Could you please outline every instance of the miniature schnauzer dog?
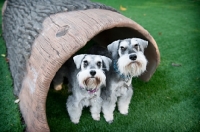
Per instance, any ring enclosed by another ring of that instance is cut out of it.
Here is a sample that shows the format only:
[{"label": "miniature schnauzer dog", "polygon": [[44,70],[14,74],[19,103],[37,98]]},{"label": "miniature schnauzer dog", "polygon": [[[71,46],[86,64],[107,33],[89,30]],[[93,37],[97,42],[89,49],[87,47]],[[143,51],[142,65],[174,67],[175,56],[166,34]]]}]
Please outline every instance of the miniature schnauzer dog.
[{"label": "miniature schnauzer dog", "polygon": [[101,97],[103,98],[102,110],[105,119],[108,123],[112,123],[113,119],[113,112],[115,108],[117,102],[119,112],[122,114],[127,115],[129,106],[133,93],[132,84],[131,86],[132,78],[132,77],[136,77],[142,74],[146,69],[147,64],[147,60],[145,56],[144,55],[144,50],[148,45],[148,41],[143,40],[138,38],[131,38],[129,39],[119,40],[115,41],[107,46],[107,50],[111,53],[112,59],[112,65],[108,73],[106,81],[107,81],[106,86],[106,88],[102,89]]},{"label": "miniature schnauzer dog", "polygon": [[[100,120],[100,115],[102,103],[102,99],[100,96],[102,86],[103,87],[105,87],[106,83],[106,77],[105,72],[108,71],[112,62],[113,61],[109,58],[104,56],[97,55],[81,54],[82,55],[77,55],[73,57],[73,60],[71,59],[68,60],[65,65],[66,75],[67,78],[69,83],[69,87],[71,87],[72,91],[72,95],[69,96],[66,104],[69,115],[72,122],[76,124],[79,123],[80,117],[81,116],[83,107],[86,106],[86,107],[91,106],[90,109],[91,114],[93,119],[96,120]],[[64,69],[60,69],[62,70],[58,72],[60,72]],[[57,86],[61,86],[59,85],[54,85]]]}]

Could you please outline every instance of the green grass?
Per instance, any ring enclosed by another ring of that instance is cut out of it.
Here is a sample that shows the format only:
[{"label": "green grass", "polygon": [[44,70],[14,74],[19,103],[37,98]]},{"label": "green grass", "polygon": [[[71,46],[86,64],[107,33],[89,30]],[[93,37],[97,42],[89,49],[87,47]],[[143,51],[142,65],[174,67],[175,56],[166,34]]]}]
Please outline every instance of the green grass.
[{"label": "green grass", "polygon": [[[8,63],[6,61],[6,48],[5,43],[2,36],[2,26],[0,26],[0,131],[4,132],[18,132],[23,131],[23,126],[21,122],[20,111],[19,113],[19,108],[18,104],[13,103],[16,99],[14,95],[13,94],[13,88],[11,74],[8,67]],[[3,3],[4,2],[0,2],[0,7],[2,7]],[[2,24],[2,17],[0,17],[0,21]]]},{"label": "green grass", "polygon": [[[161,55],[161,62],[155,73],[149,82],[143,82],[138,79],[133,79],[134,93],[130,106],[129,115],[125,116],[121,115],[116,109],[114,113],[115,118],[113,123],[111,124],[106,123],[102,115],[99,122],[94,121],[91,116],[88,108],[84,108],[79,125],[71,124],[66,108],[67,91],[65,87],[62,91],[57,92],[50,88],[47,99],[47,117],[50,128],[52,132],[74,131],[107,131],[112,132],[131,131],[149,131],[153,132],[162,131],[172,131],[181,132],[185,131],[194,132],[200,131],[200,0],[183,0],[179,1],[175,0],[111,0],[93,0],[113,7],[119,10],[120,4],[128,10],[124,11],[121,11],[122,14],[132,19],[148,30],[157,42]],[[0,85],[1,89],[0,96],[0,131],[22,131],[23,127],[20,121],[20,117],[18,107],[14,102],[15,98],[12,93],[12,82],[10,73],[8,69],[8,65],[5,61],[5,57],[0,56]],[[5,44],[1,36],[0,39],[0,54],[6,54]],[[173,66],[171,63],[179,64],[182,66]]]}]

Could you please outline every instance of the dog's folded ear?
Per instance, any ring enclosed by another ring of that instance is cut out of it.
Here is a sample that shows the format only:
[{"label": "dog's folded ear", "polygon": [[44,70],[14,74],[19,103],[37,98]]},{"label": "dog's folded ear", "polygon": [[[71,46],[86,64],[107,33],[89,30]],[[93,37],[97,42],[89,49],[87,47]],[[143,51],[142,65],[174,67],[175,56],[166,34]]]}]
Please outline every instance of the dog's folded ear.
[{"label": "dog's folded ear", "polygon": [[103,60],[103,64],[104,64],[107,71],[109,71],[112,61],[110,58],[103,56],[101,56],[102,60]]},{"label": "dog's folded ear", "polygon": [[79,69],[81,67],[81,63],[83,59],[86,55],[87,54],[80,54],[82,55],[77,55],[73,57],[73,59],[77,69]]},{"label": "dog's folded ear", "polygon": [[120,41],[121,40],[117,40],[113,42],[107,46],[108,51],[112,53],[112,57],[115,58],[117,58],[118,53],[118,49]]}]

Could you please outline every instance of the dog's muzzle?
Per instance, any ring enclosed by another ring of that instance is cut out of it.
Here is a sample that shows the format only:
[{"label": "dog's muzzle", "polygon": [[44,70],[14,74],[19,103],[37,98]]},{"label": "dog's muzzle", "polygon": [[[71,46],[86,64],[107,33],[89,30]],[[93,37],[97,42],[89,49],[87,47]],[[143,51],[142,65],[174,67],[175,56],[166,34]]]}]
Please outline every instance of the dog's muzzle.
[{"label": "dog's muzzle", "polygon": [[91,76],[86,79],[85,81],[85,85],[87,86],[86,90],[90,93],[94,93],[98,90],[97,86],[98,87],[100,83],[100,78],[99,78],[95,76],[97,73],[95,70],[92,70],[89,72]]},{"label": "dog's muzzle", "polygon": [[94,70],[93,72],[90,73],[92,77],[91,77],[87,79],[86,80],[85,82],[87,87],[86,90],[90,93],[96,93],[94,92],[98,91],[98,86],[100,83],[100,79],[93,76],[96,74]]},{"label": "dog's muzzle", "polygon": [[105,75],[101,69],[89,69],[91,70],[86,70],[80,71],[77,75],[78,81],[80,88],[84,89],[90,93],[96,93],[94,92],[98,91],[99,88],[101,88],[101,86],[105,85],[105,77],[106,79]]}]

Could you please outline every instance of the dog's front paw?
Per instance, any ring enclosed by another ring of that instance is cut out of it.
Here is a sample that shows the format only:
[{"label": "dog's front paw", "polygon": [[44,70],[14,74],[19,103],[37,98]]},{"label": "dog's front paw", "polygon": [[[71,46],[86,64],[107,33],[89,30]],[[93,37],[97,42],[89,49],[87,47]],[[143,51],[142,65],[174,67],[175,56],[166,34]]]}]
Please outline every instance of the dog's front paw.
[{"label": "dog's front paw", "polygon": [[124,115],[128,115],[128,109],[119,109],[119,112]]},{"label": "dog's front paw", "polygon": [[100,119],[100,114],[92,114],[92,118],[97,121],[101,120]]},{"label": "dog's front paw", "polygon": [[108,122],[110,125],[112,123],[114,118],[113,115],[104,115],[104,117],[107,123]]},{"label": "dog's front paw", "polygon": [[74,124],[78,124],[79,123],[79,119],[71,119],[71,120]]},{"label": "dog's front paw", "polygon": [[110,124],[114,121],[112,120],[106,121],[109,123]]}]

